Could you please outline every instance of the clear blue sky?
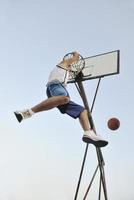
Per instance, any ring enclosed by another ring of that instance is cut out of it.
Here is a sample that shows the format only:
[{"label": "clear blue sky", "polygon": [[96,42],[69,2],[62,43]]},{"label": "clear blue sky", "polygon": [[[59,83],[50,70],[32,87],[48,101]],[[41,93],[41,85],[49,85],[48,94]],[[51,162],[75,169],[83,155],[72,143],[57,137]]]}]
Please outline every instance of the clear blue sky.
[{"label": "clear blue sky", "polygon": [[[31,119],[25,121],[20,124],[17,122],[13,114],[14,110],[21,109],[32,106],[46,98],[45,89],[45,85],[50,71],[65,54],[76,49],[85,57],[114,50],[119,49],[121,54],[120,67],[120,75],[113,76],[104,78],[101,83],[93,114],[94,121],[98,134],[102,135],[109,141],[109,145],[102,150],[106,164],[105,168],[108,194],[110,200],[134,200],[133,182],[134,178],[134,158],[133,153],[134,149],[133,142],[134,138],[133,129],[133,104],[134,100],[133,89],[133,75],[134,71],[133,64],[134,28],[133,24],[134,18],[134,0],[77,0],[72,1],[58,0],[53,1],[51,0],[0,0],[0,99],[1,104],[0,111],[0,199],[3,200],[69,200],[73,199],[77,183],[85,146],[81,139],[83,132],[77,120],[61,115],[57,109],[38,114]],[[81,189],[78,200],[82,199],[83,195],[97,164],[95,148],[90,145]],[[90,106],[92,100],[97,80],[93,80],[84,83]],[[115,132],[110,131],[107,127],[107,120],[114,116],[121,120],[121,127]],[[73,100],[81,104],[82,102],[73,84],[69,84],[68,88]],[[91,191],[91,199],[96,200],[98,191],[98,177],[97,177]]]}]

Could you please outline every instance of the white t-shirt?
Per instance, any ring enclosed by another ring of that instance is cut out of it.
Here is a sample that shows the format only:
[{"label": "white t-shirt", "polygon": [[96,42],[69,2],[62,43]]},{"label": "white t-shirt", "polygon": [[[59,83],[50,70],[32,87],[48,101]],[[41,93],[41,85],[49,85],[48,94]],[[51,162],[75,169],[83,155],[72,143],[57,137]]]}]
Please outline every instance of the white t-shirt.
[{"label": "white t-shirt", "polygon": [[48,83],[54,81],[54,80],[58,80],[59,81],[65,85],[66,85],[69,77],[69,71],[58,66],[56,66],[51,72],[48,79]]}]

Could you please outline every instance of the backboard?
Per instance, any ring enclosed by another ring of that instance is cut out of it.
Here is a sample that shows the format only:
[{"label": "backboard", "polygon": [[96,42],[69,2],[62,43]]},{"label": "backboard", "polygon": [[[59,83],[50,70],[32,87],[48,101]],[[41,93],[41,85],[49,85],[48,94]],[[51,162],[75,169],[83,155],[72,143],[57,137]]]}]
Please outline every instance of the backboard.
[{"label": "backboard", "polygon": [[[119,50],[114,50],[116,51],[113,51],[97,55],[85,58],[85,66],[82,71],[83,77],[82,76],[82,81],[88,80],[91,79],[100,78],[106,76],[117,74],[119,74],[119,58],[120,54]],[[75,80],[74,78],[70,78],[68,82],[68,83],[72,83],[76,81]]]}]

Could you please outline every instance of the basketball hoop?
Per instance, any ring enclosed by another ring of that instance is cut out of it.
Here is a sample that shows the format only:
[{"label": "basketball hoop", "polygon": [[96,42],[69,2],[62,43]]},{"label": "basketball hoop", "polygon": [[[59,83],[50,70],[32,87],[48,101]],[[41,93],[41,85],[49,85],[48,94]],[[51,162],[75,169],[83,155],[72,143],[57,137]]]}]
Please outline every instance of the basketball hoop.
[{"label": "basketball hoop", "polygon": [[[75,79],[80,72],[82,71],[85,66],[85,61],[83,57],[79,54],[79,59],[72,64],[71,64],[70,79]],[[73,57],[73,52],[66,54],[63,59],[65,59],[63,60],[69,59]]]}]

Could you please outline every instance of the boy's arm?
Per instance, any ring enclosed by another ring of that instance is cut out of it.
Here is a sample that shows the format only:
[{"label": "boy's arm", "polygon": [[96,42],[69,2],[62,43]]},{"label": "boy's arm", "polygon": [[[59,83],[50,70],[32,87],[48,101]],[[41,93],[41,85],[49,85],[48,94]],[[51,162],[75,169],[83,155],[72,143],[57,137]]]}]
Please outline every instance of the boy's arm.
[{"label": "boy's arm", "polygon": [[67,59],[63,59],[58,65],[66,69],[70,69],[70,65],[77,61],[79,58],[79,53],[75,52],[72,53],[73,56],[72,57]]}]

